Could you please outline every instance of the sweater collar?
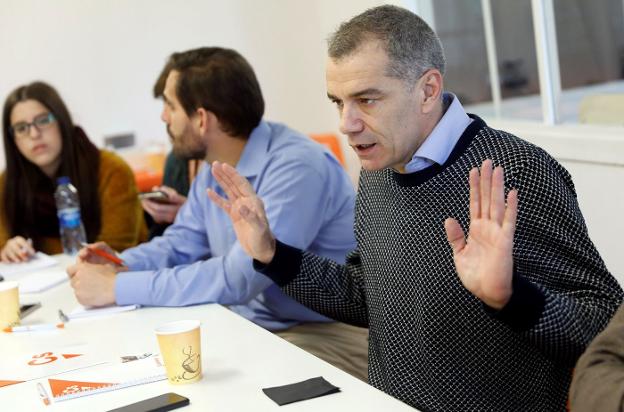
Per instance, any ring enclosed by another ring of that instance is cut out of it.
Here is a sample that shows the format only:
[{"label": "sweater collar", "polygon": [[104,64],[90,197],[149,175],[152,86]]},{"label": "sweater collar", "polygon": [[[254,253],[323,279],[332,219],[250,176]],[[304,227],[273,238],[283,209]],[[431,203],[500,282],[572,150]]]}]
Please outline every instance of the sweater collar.
[{"label": "sweater collar", "polygon": [[422,170],[406,174],[401,174],[391,169],[391,173],[399,186],[406,187],[415,186],[428,180],[439,174],[456,161],[460,156],[464,154],[476,135],[487,125],[482,119],[477,116],[472,114],[467,115],[473,120],[464,131],[450,153],[443,165],[435,164]]}]

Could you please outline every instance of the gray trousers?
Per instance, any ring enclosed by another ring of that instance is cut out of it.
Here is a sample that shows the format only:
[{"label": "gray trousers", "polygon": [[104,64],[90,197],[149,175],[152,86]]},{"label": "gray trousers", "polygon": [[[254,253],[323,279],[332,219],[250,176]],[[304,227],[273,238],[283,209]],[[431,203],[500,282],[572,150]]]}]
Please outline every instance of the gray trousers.
[{"label": "gray trousers", "polygon": [[368,329],[353,326],[339,322],[329,323],[307,323],[298,325],[282,331],[276,331],[275,334],[306,351],[361,380],[367,383],[368,369]]}]

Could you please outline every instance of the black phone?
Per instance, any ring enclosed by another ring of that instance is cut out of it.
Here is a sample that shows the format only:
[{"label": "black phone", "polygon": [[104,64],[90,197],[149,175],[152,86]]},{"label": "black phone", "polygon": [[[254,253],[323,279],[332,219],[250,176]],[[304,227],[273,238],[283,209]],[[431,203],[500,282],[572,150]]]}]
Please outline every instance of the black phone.
[{"label": "black phone", "polygon": [[31,303],[33,304],[28,304],[20,305],[20,319],[22,319],[37,309],[41,307],[41,303]]},{"label": "black phone", "polygon": [[168,194],[163,191],[155,190],[157,191],[142,192],[138,195],[141,200],[149,200],[154,201],[160,203],[168,203]]},{"label": "black phone", "polygon": [[108,411],[109,412],[163,412],[168,411],[189,405],[189,399],[178,394],[172,392],[147,399]]}]

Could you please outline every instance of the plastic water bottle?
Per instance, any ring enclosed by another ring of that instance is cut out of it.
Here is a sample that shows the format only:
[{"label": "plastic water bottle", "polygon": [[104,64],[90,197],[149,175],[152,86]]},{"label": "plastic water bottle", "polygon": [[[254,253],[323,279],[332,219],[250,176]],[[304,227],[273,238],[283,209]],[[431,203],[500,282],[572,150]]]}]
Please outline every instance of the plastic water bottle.
[{"label": "plastic water bottle", "polygon": [[86,234],[81,219],[79,197],[76,189],[71,183],[69,177],[64,176],[57,179],[57,188],[54,195],[57,209],[57,213],[59,220],[60,236],[64,254],[75,255],[82,248],[82,244],[86,242]]}]

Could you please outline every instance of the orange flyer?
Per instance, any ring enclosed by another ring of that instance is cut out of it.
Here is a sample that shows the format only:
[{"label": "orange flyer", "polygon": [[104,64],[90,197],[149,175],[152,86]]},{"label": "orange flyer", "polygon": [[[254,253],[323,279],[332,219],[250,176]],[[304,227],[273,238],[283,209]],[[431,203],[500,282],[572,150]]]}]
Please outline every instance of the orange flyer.
[{"label": "orange flyer", "polygon": [[124,388],[167,379],[165,369],[158,355],[151,355],[144,358],[127,362],[110,362],[61,374],[47,379],[54,401],[61,401],[75,398]]}]

